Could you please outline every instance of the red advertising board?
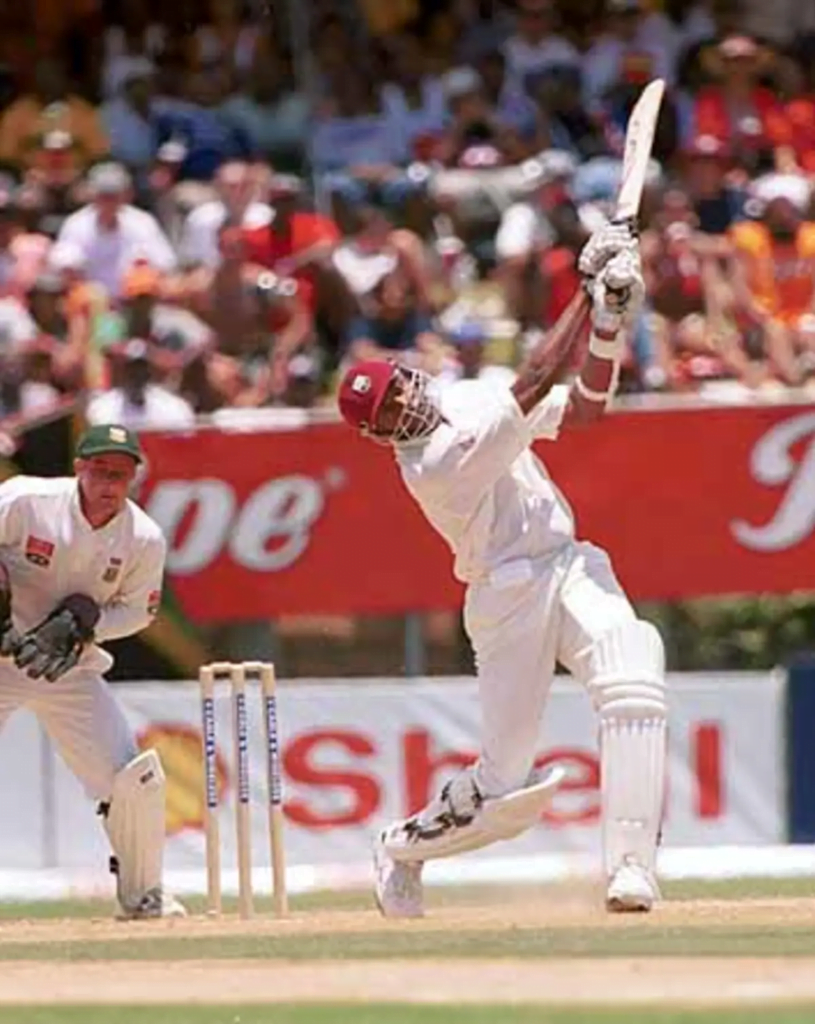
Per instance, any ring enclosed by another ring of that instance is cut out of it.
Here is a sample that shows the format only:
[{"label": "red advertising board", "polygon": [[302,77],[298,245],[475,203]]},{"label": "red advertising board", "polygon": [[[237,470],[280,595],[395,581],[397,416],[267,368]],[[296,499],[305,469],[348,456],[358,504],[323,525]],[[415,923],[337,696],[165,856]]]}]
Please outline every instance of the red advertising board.
[{"label": "red advertising board", "polygon": [[[199,621],[232,621],[305,613],[392,613],[457,606],[462,593],[451,574],[451,557],[402,486],[391,452],[358,438],[339,423],[288,431],[241,432],[209,430],[184,435],[155,434],[144,437],[150,467],[140,500],[169,536],[168,576],[185,612]],[[565,433],[557,443],[542,443],[538,450],[576,512],[579,535],[608,548],[624,586],[638,599],[664,599],[735,593],[780,592],[812,588],[815,573],[815,407],[787,406],[620,413],[590,428]]]}]

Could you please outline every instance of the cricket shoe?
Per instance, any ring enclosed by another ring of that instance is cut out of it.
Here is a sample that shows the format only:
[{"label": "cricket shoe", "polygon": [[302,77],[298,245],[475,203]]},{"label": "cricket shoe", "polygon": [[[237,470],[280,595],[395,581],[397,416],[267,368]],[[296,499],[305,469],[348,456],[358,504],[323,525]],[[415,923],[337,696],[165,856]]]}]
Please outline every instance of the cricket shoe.
[{"label": "cricket shoe", "polygon": [[187,912],[183,904],[170,894],[166,893],[160,888],[154,888],[145,893],[138,905],[132,909],[122,909],[119,920],[144,920],[173,917],[178,918],[187,917]]},{"label": "cricket shoe", "polygon": [[606,896],[606,909],[612,913],[649,912],[661,896],[656,880],[651,872],[631,858],[626,858],[613,875],[609,883]]},{"label": "cricket shoe", "polygon": [[376,903],[383,916],[389,918],[415,918],[422,917],[424,913],[422,876],[423,862],[406,863],[394,861],[384,847],[384,833],[380,833],[374,841],[373,850],[374,872],[375,876],[374,891]]}]

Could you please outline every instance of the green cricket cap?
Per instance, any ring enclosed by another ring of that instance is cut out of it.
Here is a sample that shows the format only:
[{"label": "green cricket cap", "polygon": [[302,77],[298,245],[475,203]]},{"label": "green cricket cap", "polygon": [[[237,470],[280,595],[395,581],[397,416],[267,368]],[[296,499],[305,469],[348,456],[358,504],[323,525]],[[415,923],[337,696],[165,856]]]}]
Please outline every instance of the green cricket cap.
[{"label": "green cricket cap", "polygon": [[129,455],[138,463],[143,462],[143,454],[136,434],[123,426],[115,424],[99,424],[91,427],[85,431],[79,440],[76,449],[77,458],[85,459],[100,455],[119,453]]}]

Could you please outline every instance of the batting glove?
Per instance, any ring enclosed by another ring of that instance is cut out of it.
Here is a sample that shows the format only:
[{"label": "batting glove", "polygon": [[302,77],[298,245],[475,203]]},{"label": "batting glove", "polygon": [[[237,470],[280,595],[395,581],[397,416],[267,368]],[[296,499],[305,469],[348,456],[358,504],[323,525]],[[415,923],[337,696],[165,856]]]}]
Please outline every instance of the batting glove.
[{"label": "batting glove", "polygon": [[602,270],[618,253],[637,249],[638,245],[636,236],[629,223],[616,224],[610,221],[592,234],[580,253],[578,264],[578,271],[584,279],[594,280]]}]

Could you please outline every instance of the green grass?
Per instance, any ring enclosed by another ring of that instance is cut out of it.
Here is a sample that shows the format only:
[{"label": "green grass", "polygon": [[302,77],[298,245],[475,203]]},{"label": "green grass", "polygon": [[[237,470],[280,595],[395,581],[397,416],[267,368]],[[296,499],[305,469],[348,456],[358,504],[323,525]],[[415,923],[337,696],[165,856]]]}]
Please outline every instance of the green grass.
[{"label": "green grass", "polygon": [[347,1005],[329,1004],[318,1006],[274,1005],[261,1007],[245,1006],[220,1006],[124,1007],[116,1006],[64,1007],[0,1007],[0,1024],[155,1024],[760,1024],[814,1024],[815,1006],[796,1008],[761,1008],[697,1011],[624,1010],[612,1011],[579,1009],[555,1010],[534,1007],[480,1006],[413,1006],[388,1004]]},{"label": "green grass", "polygon": [[[666,899],[733,899],[787,897],[815,898],[815,878],[789,879],[739,879],[716,882],[667,882],[662,887]],[[112,913],[110,900],[77,900],[24,902],[0,902],[0,919],[109,918]],[[427,902],[429,906],[480,905],[512,900],[517,894],[534,892],[542,896],[549,888],[561,893],[569,891],[568,882],[554,886],[508,886],[499,888],[486,886],[427,887]],[[295,896],[290,901],[294,910],[358,910],[373,907],[371,895],[367,890],[324,891]],[[184,899],[191,913],[202,913],[206,907],[203,898]],[[258,913],[272,912],[271,899],[259,897],[255,900]],[[237,908],[237,900],[225,898],[224,911],[233,914]]]},{"label": "green grass", "polygon": [[195,936],[161,936],[130,937],[127,941],[75,940],[0,943],[0,962],[22,960],[88,962],[108,960],[167,961],[254,959],[295,961],[420,959],[443,958],[535,959],[557,957],[654,957],[677,956],[702,957],[815,957],[815,928],[727,927],[706,923],[693,926],[535,928],[513,926],[502,929],[467,931],[422,930],[420,923],[400,930],[312,934],[295,933]]}]

